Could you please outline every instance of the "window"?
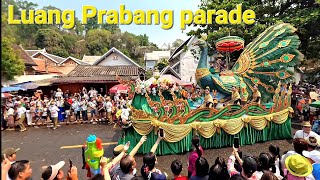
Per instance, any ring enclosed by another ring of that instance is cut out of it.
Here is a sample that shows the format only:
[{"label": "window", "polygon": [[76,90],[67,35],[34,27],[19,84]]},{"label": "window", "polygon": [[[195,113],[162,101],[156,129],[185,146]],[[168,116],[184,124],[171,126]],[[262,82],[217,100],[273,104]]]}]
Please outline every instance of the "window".
[{"label": "window", "polygon": [[114,55],[113,58],[113,60],[118,60],[118,56],[116,55]]}]

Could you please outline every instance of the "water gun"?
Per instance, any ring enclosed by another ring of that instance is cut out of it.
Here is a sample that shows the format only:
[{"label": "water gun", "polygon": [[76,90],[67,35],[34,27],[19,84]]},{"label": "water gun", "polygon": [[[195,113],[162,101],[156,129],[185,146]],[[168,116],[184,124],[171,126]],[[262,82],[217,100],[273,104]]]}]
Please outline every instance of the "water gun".
[{"label": "water gun", "polygon": [[100,173],[100,160],[101,158],[104,154],[104,150],[102,146],[102,140],[94,135],[89,135],[86,142],[86,148],[87,148],[84,153],[85,161],[87,165],[88,166],[89,166],[91,174],[95,175]]}]

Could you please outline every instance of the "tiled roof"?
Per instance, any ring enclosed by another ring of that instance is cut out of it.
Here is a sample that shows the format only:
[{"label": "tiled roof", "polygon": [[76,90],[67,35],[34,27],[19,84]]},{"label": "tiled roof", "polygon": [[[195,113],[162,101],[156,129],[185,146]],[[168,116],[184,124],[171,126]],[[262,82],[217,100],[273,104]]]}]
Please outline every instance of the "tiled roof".
[{"label": "tiled roof", "polygon": [[66,58],[61,62],[58,64],[62,64],[69,59],[73,60],[75,62],[80,65],[91,65],[89,63],[85,62],[83,62],[83,61],[73,57],[69,56],[70,57]]},{"label": "tiled roof", "polygon": [[65,60],[65,58],[54,55],[52,54],[46,53],[44,54],[55,60],[59,63],[60,63]]},{"label": "tiled roof", "polygon": [[[34,58],[33,57],[33,61],[38,65],[33,67],[36,71],[37,71],[41,72],[46,73],[45,62],[45,60]],[[61,74],[62,72],[55,68],[56,67],[48,66],[48,73],[56,73]]]},{"label": "tiled roof", "polygon": [[97,76],[105,76],[109,75],[114,76],[118,74],[118,75],[127,76],[133,76],[138,75],[142,72],[144,72],[144,70],[135,66],[103,66],[83,65],[78,65],[75,69],[68,74],[68,76],[88,77]]},{"label": "tiled roof", "polygon": [[24,60],[25,65],[33,66],[37,66],[37,65],[33,60],[25,51],[21,46],[15,44],[14,46],[13,44],[13,49],[18,52],[19,57]]},{"label": "tiled roof", "polygon": [[[71,77],[73,76],[62,77],[58,79],[55,79],[50,82],[55,83],[99,83],[114,82],[118,81],[116,78],[116,76],[106,75],[107,76],[93,77]],[[139,76],[119,76],[124,80],[130,80],[139,78]]]}]

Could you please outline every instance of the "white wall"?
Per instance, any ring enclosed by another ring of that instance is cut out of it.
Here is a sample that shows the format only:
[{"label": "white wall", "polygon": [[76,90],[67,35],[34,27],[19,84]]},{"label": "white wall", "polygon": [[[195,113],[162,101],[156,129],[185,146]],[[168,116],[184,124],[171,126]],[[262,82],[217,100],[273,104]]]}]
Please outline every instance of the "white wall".
[{"label": "white wall", "polygon": [[[107,66],[115,66],[130,65],[128,66],[134,65],[134,64],[121,55],[117,53],[112,53],[108,56],[98,64],[96,65]],[[117,60],[114,60],[114,56],[117,56]]]},{"label": "white wall", "polygon": [[155,59],[154,61],[147,60],[149,61],[146,61],[146,70],[154,68],[156,64],[156,63]]}]

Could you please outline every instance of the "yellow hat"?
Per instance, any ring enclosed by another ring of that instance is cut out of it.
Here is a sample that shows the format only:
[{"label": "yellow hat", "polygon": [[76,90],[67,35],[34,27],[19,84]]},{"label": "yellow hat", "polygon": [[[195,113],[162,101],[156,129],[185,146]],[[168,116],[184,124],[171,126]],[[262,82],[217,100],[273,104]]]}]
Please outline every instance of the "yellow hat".
[{"label": "yellow hat", "polygon": [[311,174],[313,170],[313,169],[312,165],[308,159],[304,157],[299,154],[296,154],[289,156],[285,159],[285,163],[286,167],[290,173],[291,174],[298,177],[305,177]]},{"label": "yellow hat", "polygon": [[311,127],[312,126],[309,121],[303,121],[302,124],[302,126],[307,127]]},{"label": "yellow hat", "polygon": [[120,154],[123,150],[124,149],[124,145],[120,144],[121,145],[116,146],[113,151],[114,156],[116,156]]}]

